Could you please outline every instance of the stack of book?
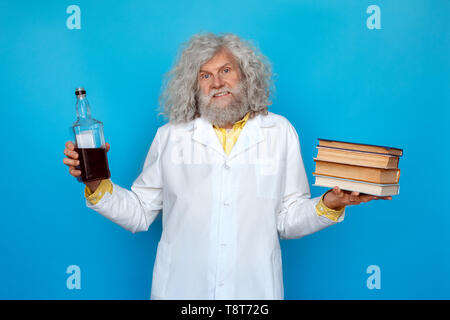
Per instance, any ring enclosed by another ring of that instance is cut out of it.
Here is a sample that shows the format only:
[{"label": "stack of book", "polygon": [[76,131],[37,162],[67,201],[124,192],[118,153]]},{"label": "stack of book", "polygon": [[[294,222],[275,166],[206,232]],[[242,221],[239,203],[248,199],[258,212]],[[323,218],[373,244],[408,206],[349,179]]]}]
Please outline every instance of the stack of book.
[{"label": "stack of book", "polygon": [[403,149],[382,146],[330,140],[323,139],[319,139],[318,151],[317,156],[314,160],[316,165],[314,174],[315,178],[314,186],[332,187],[337,186],[344,190],[352,191],[379,196],[386,196],[397,195],[399,192],[399,184],[400,170],[398,167],[399,159],[403,154]]}]

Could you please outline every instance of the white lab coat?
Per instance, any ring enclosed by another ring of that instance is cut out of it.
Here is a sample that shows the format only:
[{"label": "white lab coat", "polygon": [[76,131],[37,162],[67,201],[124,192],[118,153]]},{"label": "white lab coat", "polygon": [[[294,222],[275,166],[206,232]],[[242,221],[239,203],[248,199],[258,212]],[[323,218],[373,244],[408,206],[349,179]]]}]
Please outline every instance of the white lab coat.
[{"label": "white lab coat", "polygon": [[310,190],[302,159],[298,136],[294,128],[285,117],[270,112],[266,116],[260,115],[248,120],[230,154],[225,153],[211,124],[201,117],[184,124],[166,124],[158,129],[145,161],[142,172],[132,185],[131,191],[114,184],[112,194],[107,193],[95,206],[86,201],[87,206],[133,233],[147,230],[162,209],[162,236],[158,245],[153,274],[151,299],[283,299],[282,265],[279,238],[299,238],[336,223],[323,216],[318,216],[315,210],[319,198],[310,199]]}]

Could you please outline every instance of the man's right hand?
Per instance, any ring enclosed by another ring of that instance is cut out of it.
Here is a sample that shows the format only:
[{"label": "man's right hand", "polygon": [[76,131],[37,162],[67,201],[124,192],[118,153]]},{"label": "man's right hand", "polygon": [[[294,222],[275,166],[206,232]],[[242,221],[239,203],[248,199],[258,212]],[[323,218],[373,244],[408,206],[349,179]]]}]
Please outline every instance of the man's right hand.
[{"label": "man's right hand", "polygon": [[[75,145],[71,141],[67,141],[65,145],[66,147],[64,153],[67,157],[63,159],[63,163],[69,167],[69,173],[76,178],[81,177],[81,171],[75,168],[80,165],[79,154],[75,150]],[[85,182],[86,186],[92,191],[90,192],[95,192],[95,191],[101,182],[101,180]],[[110,147],[109,143],[105,143],[107,153],[109,151]]]}]

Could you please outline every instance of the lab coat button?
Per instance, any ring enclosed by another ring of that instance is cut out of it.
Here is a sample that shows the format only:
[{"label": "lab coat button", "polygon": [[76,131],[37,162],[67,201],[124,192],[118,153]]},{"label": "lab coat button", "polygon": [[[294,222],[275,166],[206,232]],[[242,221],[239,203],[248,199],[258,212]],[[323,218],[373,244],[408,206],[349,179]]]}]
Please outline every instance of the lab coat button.
[{"label": "lab coat button", "polygon": [[222,203],[225,205],[223,206],[229,206],[229,203],[227,202]]}]

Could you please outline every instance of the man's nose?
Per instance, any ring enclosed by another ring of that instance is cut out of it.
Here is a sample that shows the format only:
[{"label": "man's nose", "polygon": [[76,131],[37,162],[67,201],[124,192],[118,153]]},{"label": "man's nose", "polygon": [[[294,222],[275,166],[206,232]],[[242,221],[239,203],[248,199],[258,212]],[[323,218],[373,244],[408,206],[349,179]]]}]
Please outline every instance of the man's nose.
[{"label": "man's nose", "polygon": [[224,86],[224,82],[223,79],[219,76],[221,75],[217,75],[213,77],[213,81],[212,86],[215,90],[216,89],[220,88]]}]

